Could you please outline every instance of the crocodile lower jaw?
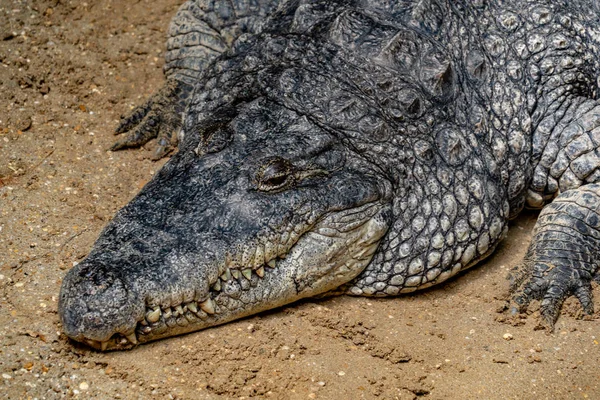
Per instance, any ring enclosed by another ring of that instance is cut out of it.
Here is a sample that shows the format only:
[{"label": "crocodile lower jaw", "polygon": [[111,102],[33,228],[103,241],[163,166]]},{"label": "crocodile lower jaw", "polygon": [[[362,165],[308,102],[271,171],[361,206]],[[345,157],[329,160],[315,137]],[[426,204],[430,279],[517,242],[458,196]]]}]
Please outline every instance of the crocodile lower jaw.
[{"label": "crocodile lower jaw", "polygon": [[226,267],[223,273],[212,282],[208,293],[201,298],[168,306],[146,303],[145,311],[138,319],[134,326],[103,341],[80,338],[75,338],[101,351],[127,349],[138,344],[187,333],[218,325],[290,303],[306,297],[314,296],[334,289],[356,277],[369,263],[378,246],[379,241],[387,231],[388,225],[383,215],[387,212],[387,207],[380,203],[370,203],[353,209],[336,212],[325,217],[306,232],[301,234],[285,255],[270,260],[263,265],[240,269]]}]

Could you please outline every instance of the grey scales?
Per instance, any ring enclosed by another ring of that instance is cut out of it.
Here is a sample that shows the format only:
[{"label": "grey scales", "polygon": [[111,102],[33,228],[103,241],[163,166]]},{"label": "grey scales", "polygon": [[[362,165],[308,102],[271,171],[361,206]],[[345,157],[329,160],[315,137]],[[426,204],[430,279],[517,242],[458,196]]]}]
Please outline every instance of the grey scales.
[{"label": "grey scales", "polygon": [[112,150],[139,147],[156,137],[156,159],[178,150],[142,191],[107,224],[88,257],[65,275],[59,299],[59,313],[66,336],[101,350],[126,349],[138,344],[209,327],[323,293],[365,296],[394,296],[439,284],[490,255],[508,231],[507,223],[525,207],[542,209],[526,259],[511,272],[512,312],[524,312],[532,300],[540,300],[541,321],[551,330],[567,297],[576,296],[586,313],[593,313],[592,281],[599,278],[600,225],[600,103],[598,96],[600,69],[600,2],[589,0],[191,0],[182,5],[170,25],[167,44],[164,87],[121,120],[116,132],[124,134]]}]

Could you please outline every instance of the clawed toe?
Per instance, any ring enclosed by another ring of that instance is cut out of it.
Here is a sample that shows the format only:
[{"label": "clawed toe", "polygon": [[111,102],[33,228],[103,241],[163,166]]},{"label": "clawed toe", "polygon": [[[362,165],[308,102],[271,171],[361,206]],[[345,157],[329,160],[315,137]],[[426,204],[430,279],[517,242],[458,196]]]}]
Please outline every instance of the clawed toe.
[{"label": "clawed toe", "polygon": [[157,160],[166,156],[173,150],[176,143],[176,133],[181,127],[181,119],[180,114],[185,106],[186,96],[181,96],[183,90],[186,94],[190,89],[180,82],[168,81],[163,88],[149,98],[144,104],[137,107],[127,115],[123,117],[115,130],[116,135],[125,133],[125,137],[113,144],[110,150],[115,151],[128,148],[139,148],[153,139],[158,138],[156,148],[151,158]]},{"label": "clawed toe", "polygon": [[571,296],[575,296],[581,305],[584,312],[590,315],[594,312],[591,284],[591,276],[584,272],[564,266],[556,266],[545,263],[533,263],[531,267],[517,267],[510,276],[511,282],[512,305],[510,313],[515,314],[525,312],[529,307],[532,300],[540,300],[540,313],[543,326],[552,331],[557,320],[565,300]]}]

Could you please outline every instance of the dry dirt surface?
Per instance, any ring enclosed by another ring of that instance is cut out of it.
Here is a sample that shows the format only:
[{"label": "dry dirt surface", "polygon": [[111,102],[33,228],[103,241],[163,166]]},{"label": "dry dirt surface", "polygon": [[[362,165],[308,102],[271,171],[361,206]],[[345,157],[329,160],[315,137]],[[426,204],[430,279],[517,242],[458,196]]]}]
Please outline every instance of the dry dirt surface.
[{"label": "dry dirt surface", "polygon": [[149,161],[150,149],[108,153],[119,116],[140,102],[162,85],[162,57],[168,23],[181,1],[166,0],[150,1],[0,1],[0,397],[13,399],[96,398],[148,399],[261,398],[290,399],[516,399],[523,398],[554,399],[600,398],[600,320],[582,317],[577,303],[569,299],[552,335],[537,329],[538,311],[514,319],[502,312],[507,289],[506,272],[523,257],[536,215],[527,213],[512,224],[508,238],[486,263],[441,286],[413,295],[388,299],[340,297],[298,303],[223,326],[149,344],[124,352],[99,353],[65,339],[57,315],[57,297],[64,273],[86,255],[104,225],[118,209],[128,202],[164,163]]}]

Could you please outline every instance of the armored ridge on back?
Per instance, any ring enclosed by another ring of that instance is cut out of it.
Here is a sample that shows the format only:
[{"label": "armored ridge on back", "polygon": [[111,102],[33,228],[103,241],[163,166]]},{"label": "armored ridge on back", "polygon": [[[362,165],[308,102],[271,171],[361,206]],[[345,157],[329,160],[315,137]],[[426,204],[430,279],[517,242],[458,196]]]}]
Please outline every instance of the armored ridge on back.
[{"label": "armored ridge on back", "polygon": [[532,299],[540,299],[543,322],[551,329],[567,296],[576,295],[587,313],[593,313],[591,281],[599,278],[596,256],[600,248],[600,103],[597,99],[600,51],[599,3],[591,1],[355,1],[197,0],[183,4],[169,30],[165,86],[123,120],[116,131],[128,133],[112,149],[136,147],[158,137],[156,157],[165,156],[177,140],[179,150],[146,187],[105,228],[89,256],[64,277],[58,308],[66,335],[99,349],[118,349],[219,324],[325,292],[373,296],[393,296],[438,284],[488,256],[507,232],[507,222],[526,206],[543,209],[524,263],[514,270],[512,285],[516,310],[524,310]]}]

